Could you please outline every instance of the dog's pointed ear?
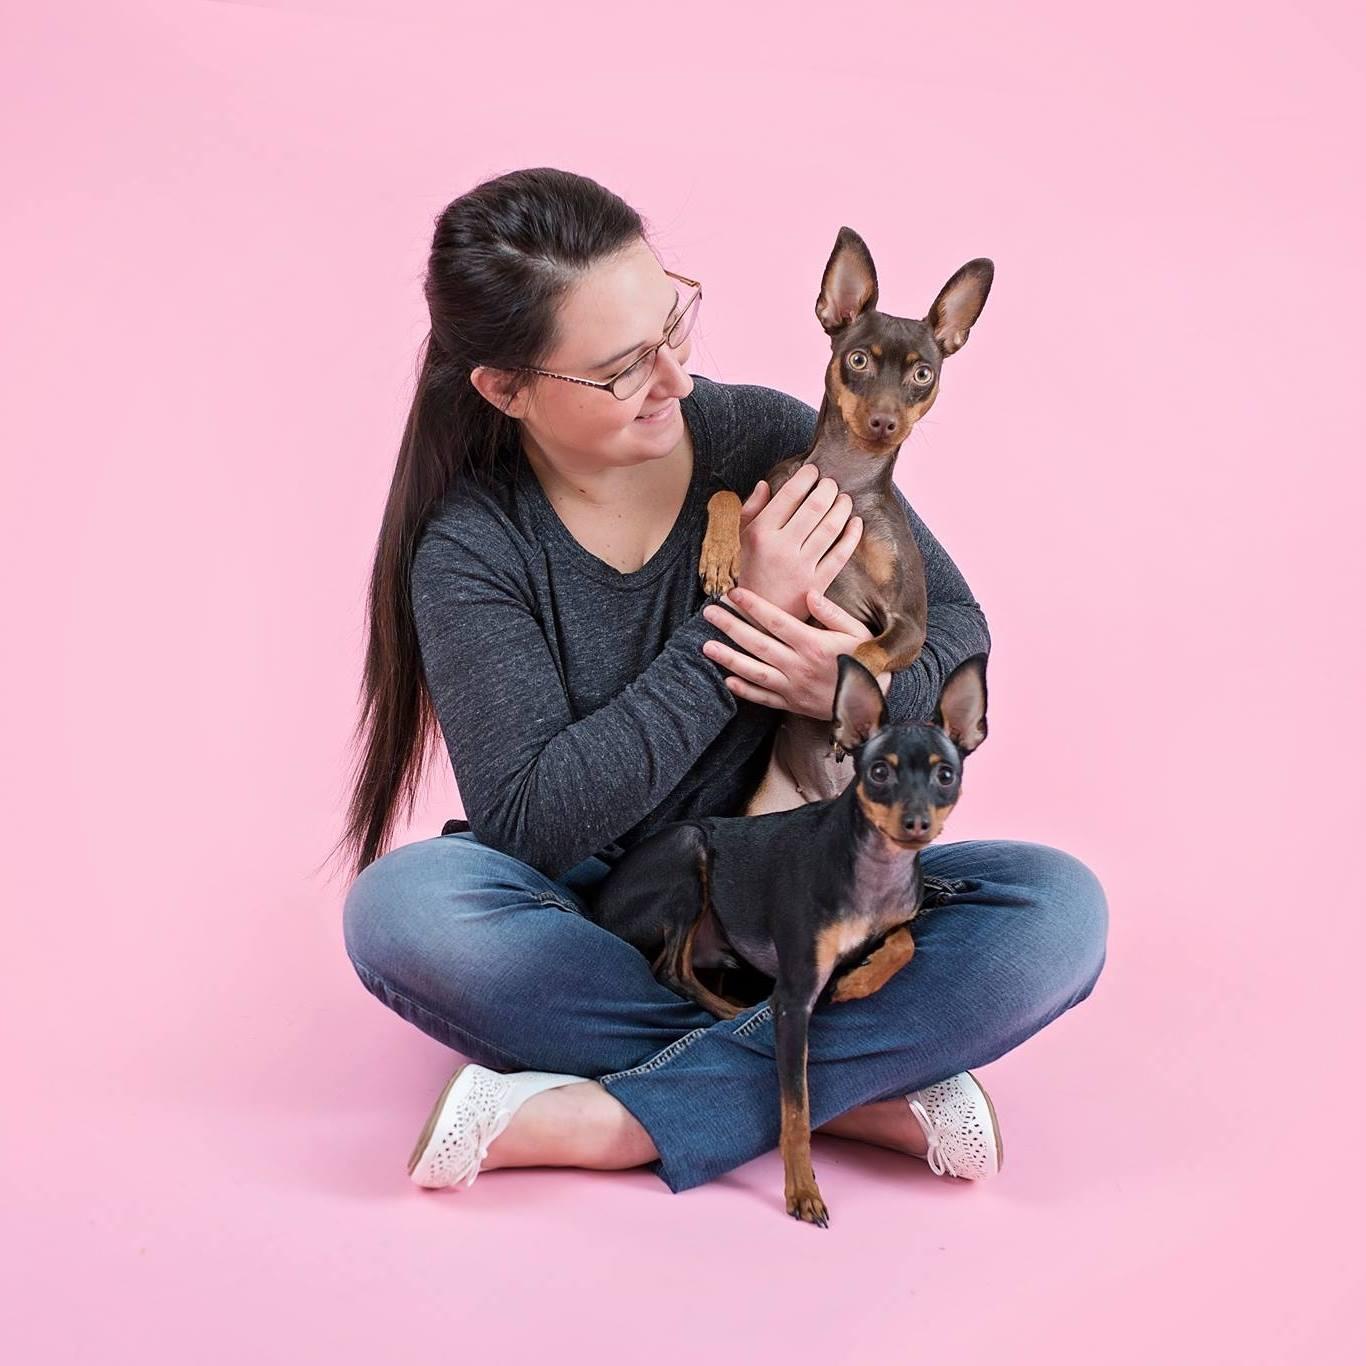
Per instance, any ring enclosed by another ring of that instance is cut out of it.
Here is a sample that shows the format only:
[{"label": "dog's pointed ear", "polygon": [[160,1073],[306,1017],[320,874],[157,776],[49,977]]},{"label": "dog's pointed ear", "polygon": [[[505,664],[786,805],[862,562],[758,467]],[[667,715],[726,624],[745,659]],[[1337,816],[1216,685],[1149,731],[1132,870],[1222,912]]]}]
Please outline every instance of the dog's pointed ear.
[{"label": "dog's pointed ear", "polygon": [[852,655],[840,654],[837,658],[838,676],[833,705],[833,739],[847,751],[852,752],[865,742],[870,735],[890,724],[884,696],[875,676]]},{"label": "dog's pointed ear", "polygon": [[878,285],[871,255],[861,236],[846,226],[842,226],[823,275],[822,287],[815,306],[815,312],[824,330],[833,337],[864,312],[874,308],[878,297]]},{"label": "dog's pointed ear", "polygon": [[975,258],[960,268],[941,289],[924,321],[931,329],[944,356],[955,353],[964,344],[986,301],[994,275],[994,264],[989,258]]},{"label": "dog's pointed ear", "polygon": [[945,682],[933,719],[935,724],[949,736],[964,757],[978,747],[987,737],[987,709],[986,654],[977,654],[968,658],[953,671]]}]

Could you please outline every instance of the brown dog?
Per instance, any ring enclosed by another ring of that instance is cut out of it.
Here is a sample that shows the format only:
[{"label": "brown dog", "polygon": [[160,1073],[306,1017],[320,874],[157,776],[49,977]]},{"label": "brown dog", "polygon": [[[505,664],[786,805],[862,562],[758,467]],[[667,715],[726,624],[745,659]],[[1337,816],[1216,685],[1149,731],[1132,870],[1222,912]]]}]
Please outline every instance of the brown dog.
[{"label": "brown dog", "polygon": [[[961,267],[942,288],[923,321],[877,312],[878,285],[871,255],[858,233],[842,226],[825,271],[814,311],[833,343],[814,442],[809,451],[781,460],[765,477],[773,495],[804,466],[811,464],[849,494],[864,527],[855,551],[825,594],[875,634],[856,648],[853,656],[874,675],[905,669],[915,662],[925,642],[928,606],[922,557],[907,519],[893,493],[892,472],[896,457],[911,429],[936,401],[943,359],[963,346],[986,301],[993,276],[993,262],[979,257]],[[840,794],[851,777],[842,747],[832,739],[830,721],[786,712],[775,734],[767,771],[741,813],[749,815],[785,810]],[[740,561],[740,497],[727,489],[711,496],[699,570],[706,594],[717,597],[733,588]]]}]

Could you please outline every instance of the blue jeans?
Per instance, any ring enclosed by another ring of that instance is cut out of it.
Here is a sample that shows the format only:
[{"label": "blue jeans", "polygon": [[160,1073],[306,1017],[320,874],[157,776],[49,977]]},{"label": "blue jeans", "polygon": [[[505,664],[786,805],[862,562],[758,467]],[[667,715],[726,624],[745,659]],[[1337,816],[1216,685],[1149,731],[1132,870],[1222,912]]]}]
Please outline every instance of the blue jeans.
[{"label": "blue jeans", "polygon": [[[658,982],[642,953],[587,918],[583,892],[609,872],[609,865],[593,855],[556,880],[460,831],[396,847],[360,871],[346,896],[343,920],[347,954],[366,988],[404,1019],[471,1059],[496,1070],[545,1070],[597,1079],[650,1134],[659,1156],[649,1167],[675,1193],[697,1186],[778,1146],[780,1121],[772,1019],[767,1001],[722,1021]],[[999,1058],[1091,993],[1105,960],[1109,908],[1100,881],[1082,861],[1049,845],[1012,839],[932,844],[920,855],[925,872],[964,883],[915,923],[915,956],[877,992],[863,999],[815,1006],[809,1025],[808,1085],[812,1128],[870,1101],[901,1095]]]}]

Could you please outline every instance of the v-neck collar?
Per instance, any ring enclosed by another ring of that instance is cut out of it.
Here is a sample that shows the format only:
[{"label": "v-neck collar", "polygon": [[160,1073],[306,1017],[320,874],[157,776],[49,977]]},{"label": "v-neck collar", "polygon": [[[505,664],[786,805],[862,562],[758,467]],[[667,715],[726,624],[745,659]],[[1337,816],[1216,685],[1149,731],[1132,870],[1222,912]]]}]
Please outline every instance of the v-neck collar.
[{"label": "v-neck collar", "polygon": [[524,454],[518,446],[517,479],[542,531],[565,551],[579,569],[595,579],[619,588],[631,590],[651,582],[668,568],[688,541],[705,494],[710,462],[704,439],[704,423],[699,421],[696,400],[698,377],[694,376],[694,390],[680,400],[680,410],[693,447],[693,463],[690,481],[680,512],[662,543],[639,569],[625,573],[594,554],[577,541],[554,508]]}]

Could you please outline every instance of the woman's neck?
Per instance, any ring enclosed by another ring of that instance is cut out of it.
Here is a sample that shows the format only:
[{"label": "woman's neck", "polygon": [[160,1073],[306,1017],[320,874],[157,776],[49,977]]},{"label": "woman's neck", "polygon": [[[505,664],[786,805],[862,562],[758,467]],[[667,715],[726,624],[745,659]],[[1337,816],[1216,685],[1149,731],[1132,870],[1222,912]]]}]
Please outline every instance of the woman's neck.
[{"label": "woman's neck", "polygon": [[530,434],[522,433],[522,449],[545,494],[557,510],[567,507],[580,509],[586,514],[625,513],[629,516],[664,504],[679,505],[691,481],[694,455],[690,434],[686,431],[668,455],[626,466],[566,467],[550,462]]},{"label": "woman's neck", "polygon": [[686,435],[669,455],[634,466],[606,471],[612,478],[575,479],[548,465],[530,450],[526,457],[556,516],[583,548],[624,574],[638,571],[665,542],[687,503],[695,456],[690,436]]}]

